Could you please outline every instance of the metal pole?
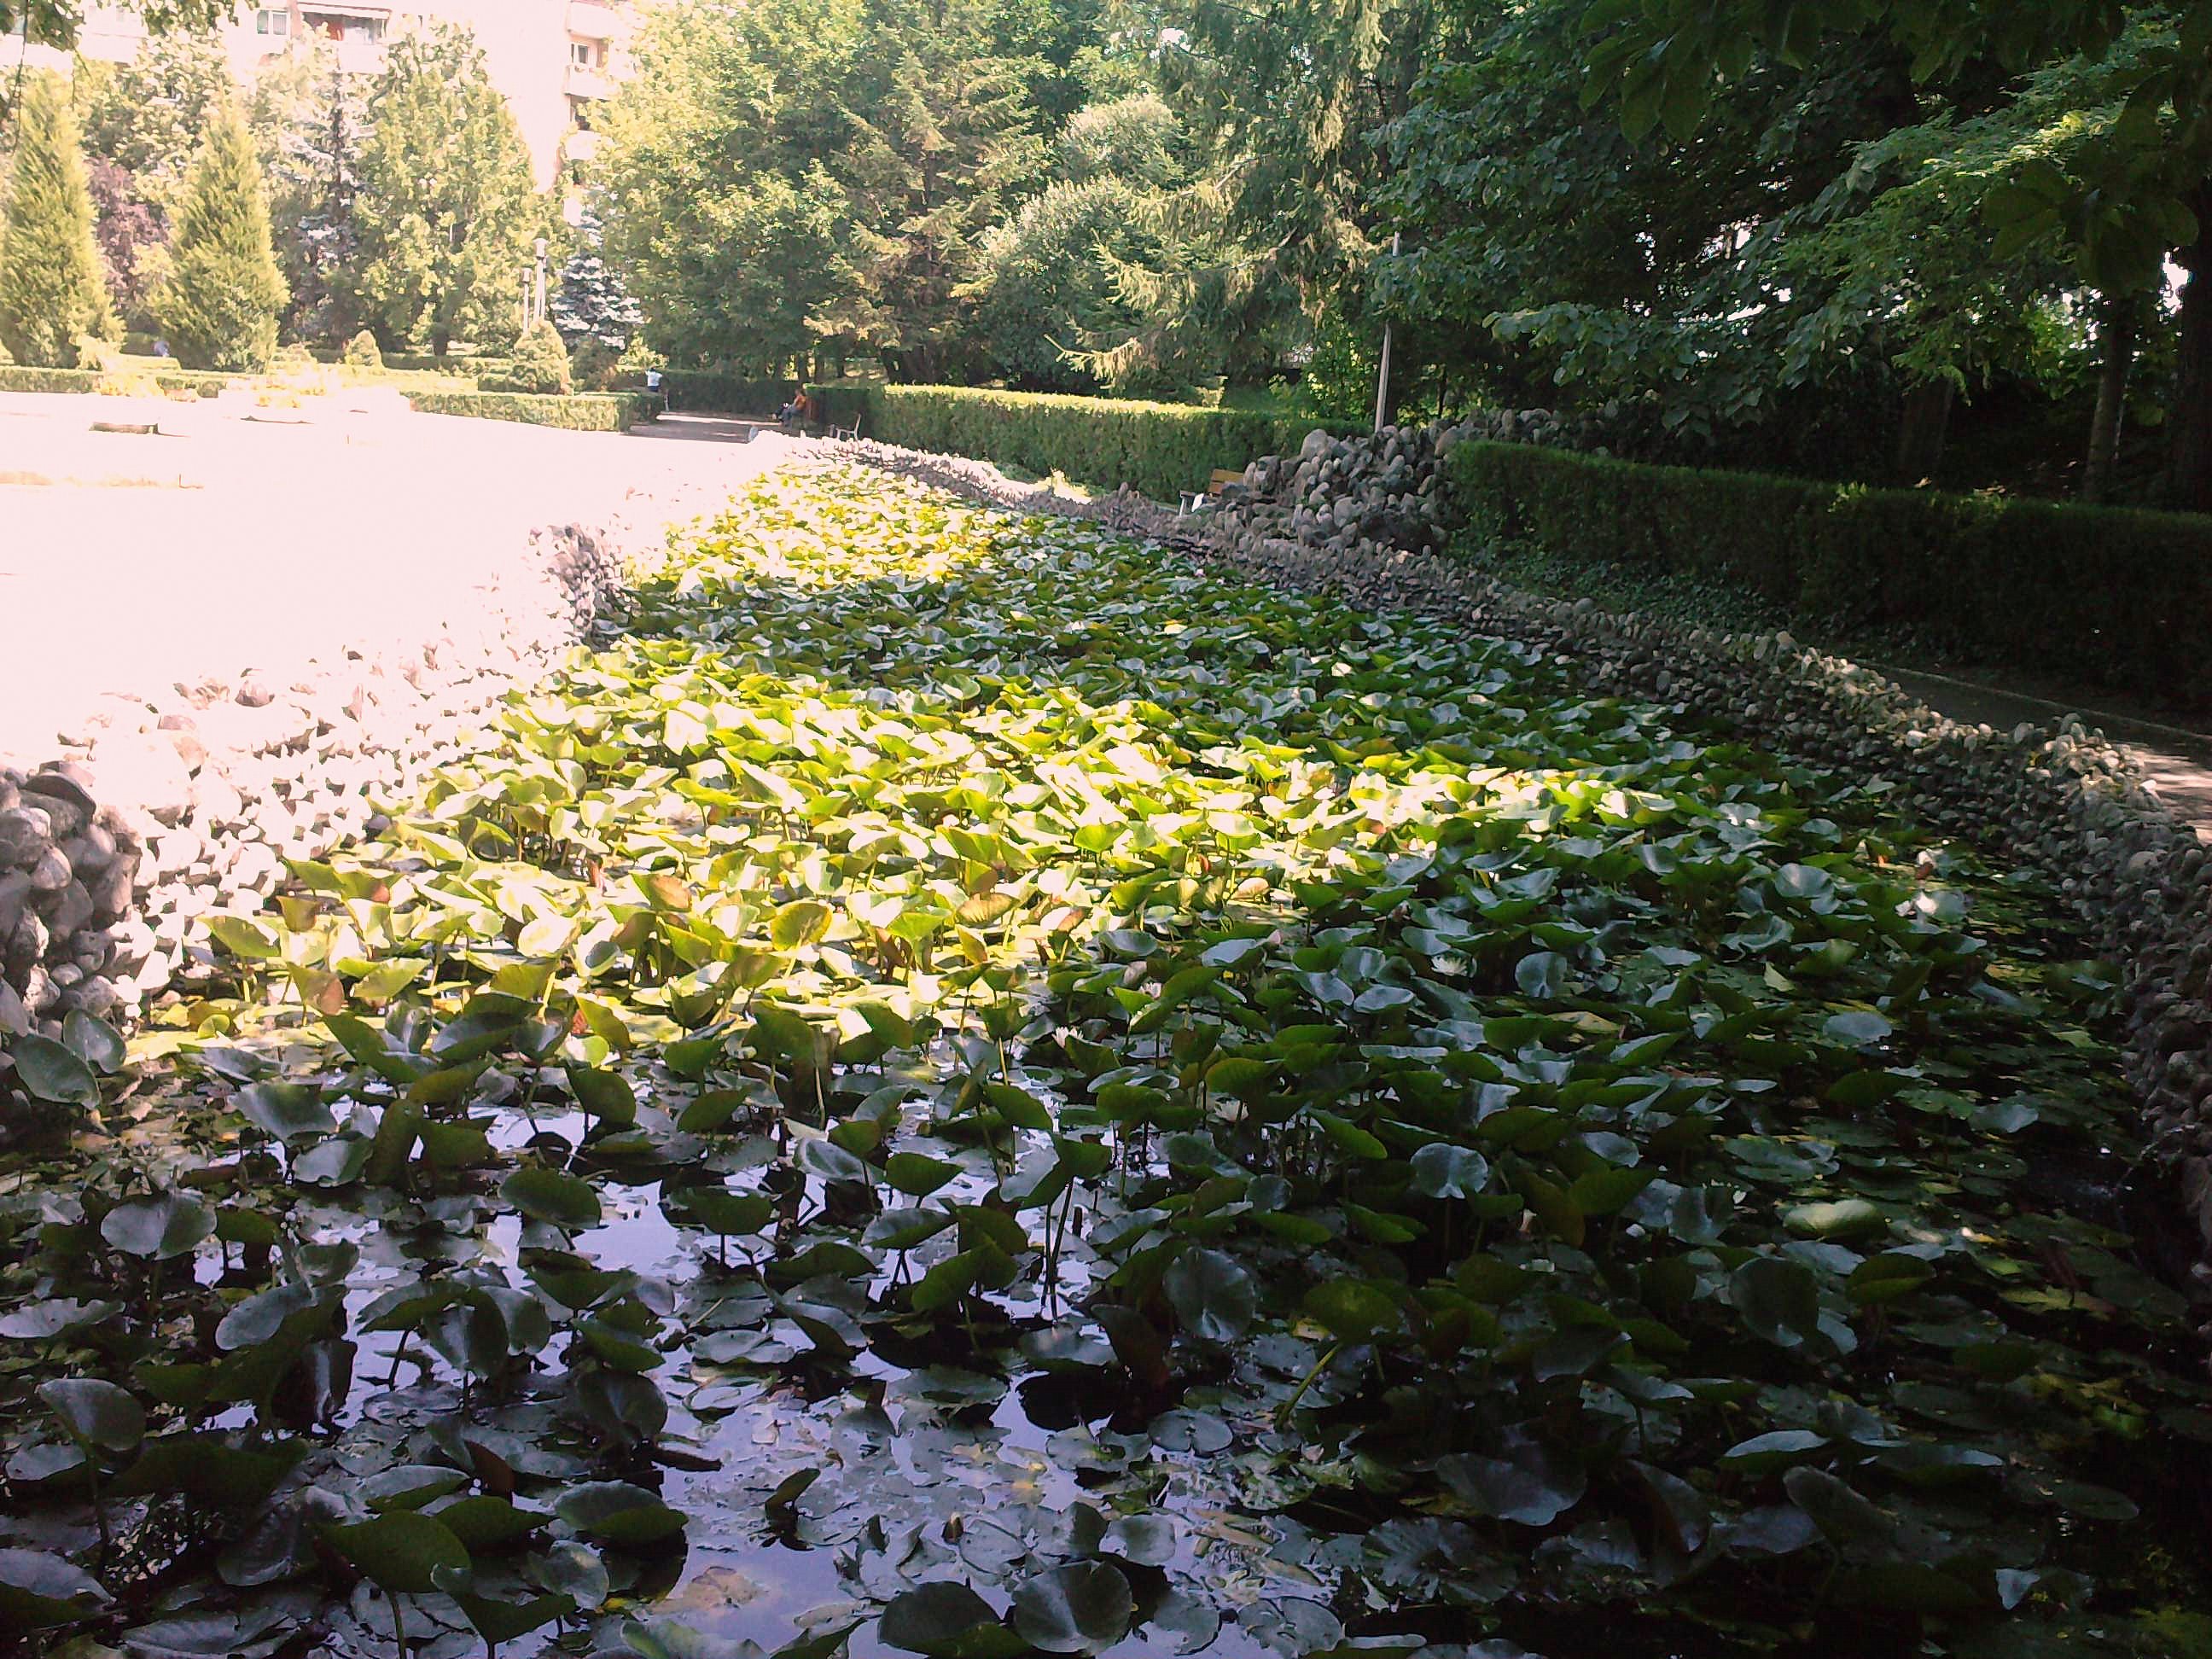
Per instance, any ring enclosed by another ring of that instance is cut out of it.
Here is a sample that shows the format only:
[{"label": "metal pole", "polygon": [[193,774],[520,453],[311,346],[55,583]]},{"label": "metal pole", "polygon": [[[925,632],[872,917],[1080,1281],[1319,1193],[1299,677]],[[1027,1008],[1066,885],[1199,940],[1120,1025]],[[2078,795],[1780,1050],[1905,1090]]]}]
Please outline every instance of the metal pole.
[{"label": "metal pole", "polygon": [[[1390,325],[1386,316],[1383,329],[1379,363],[1374,428],[1379,434],[1385,422],[1391,362],[1392,332]],[[1400,233],[1394,232],[1390,252],[1395,258],[1400,252]]]}]

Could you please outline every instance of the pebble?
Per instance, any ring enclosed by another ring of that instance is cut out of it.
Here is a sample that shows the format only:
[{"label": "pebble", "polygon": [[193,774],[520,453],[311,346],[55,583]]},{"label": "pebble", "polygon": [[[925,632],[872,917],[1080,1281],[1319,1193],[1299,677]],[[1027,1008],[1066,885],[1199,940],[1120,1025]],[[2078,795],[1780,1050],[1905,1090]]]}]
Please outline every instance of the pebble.
[{"label": "pebble", "polygon": [[220,964],[204,939],[204,919],[218,913],[253,915],[289,880],[284,859],[321,856],[344,839],[389,827],[368,799],[452,759],[513,684],[539,677],[620,602],[622,560],[607,536],[571,525],[537,531],[490,595],[498,624],[421,641],[384,659],[355,649],[325,671],[282,690],[253,672],[179,686],[150,702],[109,697],[86,722],[79,747],[31,773],[0,766],[0,1031],[58,1030],[61,1016],[76,1009],[125,1024],[184,975],[208,978]]}]

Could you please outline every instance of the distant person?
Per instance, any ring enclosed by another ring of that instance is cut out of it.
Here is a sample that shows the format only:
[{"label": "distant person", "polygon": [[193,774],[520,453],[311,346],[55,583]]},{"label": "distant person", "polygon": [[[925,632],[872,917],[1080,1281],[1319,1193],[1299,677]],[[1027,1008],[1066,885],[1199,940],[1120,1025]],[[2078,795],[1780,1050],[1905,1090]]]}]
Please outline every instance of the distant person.
[{"label": "distant person", "polygon": [[156,358],[167,359],[173,355],[166,340],[158,338],[153,343],[152,352]]},{"label": "distant person", "polygon": [[660,389],[662,378],[660,370],[649,368],[646,372],[646,389],[649,392],[657,392]]}]

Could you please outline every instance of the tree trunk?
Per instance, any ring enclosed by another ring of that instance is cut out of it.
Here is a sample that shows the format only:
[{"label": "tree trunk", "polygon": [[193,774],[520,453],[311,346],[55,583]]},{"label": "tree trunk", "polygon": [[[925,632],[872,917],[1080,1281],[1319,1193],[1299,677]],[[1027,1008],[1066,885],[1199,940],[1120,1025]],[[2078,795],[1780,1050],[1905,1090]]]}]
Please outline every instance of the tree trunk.
[{"label": "tree trunk", "polygon": [[2139,297],[2130,294],[2106,296],[2100,307],[2099,338],[2101,362],[2094,410],[2080,494],[2084,502],[2101,502],[2110,489],[2123,426],[2128,380],[2131,369],[2140,307]]},{"label": "tree trunk", "polygon": [[2182,287],[2168,493],[2171,505],[2186,511],[2212,511],[2212,190],[2199,191],[2191,204],[2197,215],[2199,234],[2180,259],[2191,273]]},{"label": "tree trunk", "polygon": [[1927,482],[1936,471],[1943,453],[1955,387],[1949,380],[1941,378],[1915,384],[1905,396],[1897,456],[1898,471],[1907,484]]}]

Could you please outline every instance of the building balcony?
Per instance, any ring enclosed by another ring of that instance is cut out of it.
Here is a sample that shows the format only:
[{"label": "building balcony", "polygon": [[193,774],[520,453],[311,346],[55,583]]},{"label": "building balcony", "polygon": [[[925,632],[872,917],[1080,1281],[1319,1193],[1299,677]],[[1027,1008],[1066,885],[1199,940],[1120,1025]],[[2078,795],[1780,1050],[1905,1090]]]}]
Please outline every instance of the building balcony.
[{"label": "building balcony", "polygon": [[340,73],[346,75],[373,76],[381,73],[386,66],[386,50],[382,41],[365,39],[349,39],[330,43],[334,48],[336,65]]},{"label": "building balcony", "polygon": [[592,40],[607,40],[614,38],[617,31],[617,18],[613,8],[597,0],[570,0],[566,14],[568,32],[574,39]]},{"label": "building balcony", "polygon": [[565,88],[569,97],[585,100],[604,100],[612,97],[615,88],[612,80],[600,69],[572,64],[567,69]]},{"label": "building balcony", "polygon": [[569,132],[565,141],[565,155],[570,161],[588,161],[600,152],[605,143],[604,136],[597,131],[580,129]]}]

